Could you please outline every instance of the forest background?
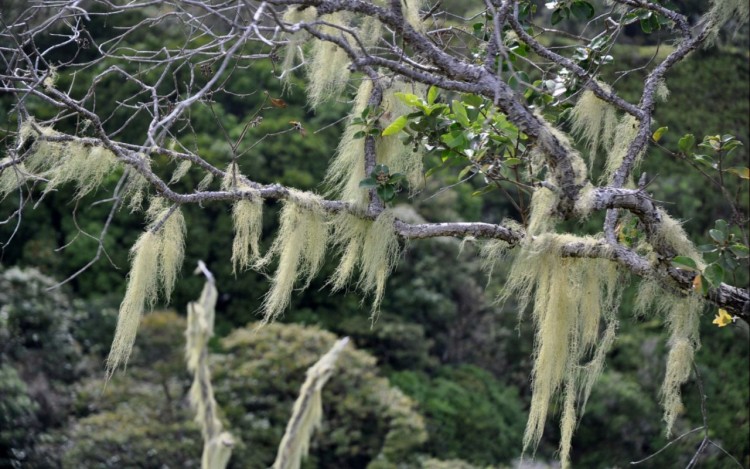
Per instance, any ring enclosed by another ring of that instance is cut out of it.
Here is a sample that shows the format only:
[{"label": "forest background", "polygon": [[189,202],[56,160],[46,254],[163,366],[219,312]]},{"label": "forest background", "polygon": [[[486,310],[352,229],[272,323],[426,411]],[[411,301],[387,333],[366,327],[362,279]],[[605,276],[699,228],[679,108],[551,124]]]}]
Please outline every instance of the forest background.
[{"label": "forest background", "polygon": [[[306,368],[328,349],[336,336],[351,336],[353,344],[324,392],[324,422],[302,467],[504,467],[518,460],[529,401],[533,330],[528,321],[520,320],[513,303],[495,304],[508,270],[499,264],[489,282],[474,247],[451,240],[432,240],[409,244],[388,283],[379,318],[373,325],[358,293],[331,293],[323,284],[337,263],[331,258],[308,289],[293,296],[291,308],[275,323],[251,334],[269,279],[251,271],[234,276],[230,265],[232,226],[230,209],[223,205],[186,206],[184,212],[188,228],[185,265],[170,304],[144,318],[132,360],[102,393],[103,363],[113,336],[118,306],[124,291],[128,251],[143,228],[141,217],[121,210],[105,241],[113,263],[102,260],[59,290],[45,290],[87,263],[97,250],[96,242],[79,234],[79,228],[96,233],[109,211],[93,193],[72,206],[74,188],[62,187],[25,209],[23,223],[7,245],[15,226],[0,225],[3,246],[0,271],[0,467],[198,467],[202,442],[185,399],[190,380],[183,359],[186,303],[195,299],[204,280],[189,273],[199,258],[215,273],[220,294],[213,365],[216,396],[228,426],[239,442],[229,466],[263,468],[271,464]],[[327,164],[336,147],[349,106],[335,103],[310,110],[306,101],[304,76],[295,76],[291,89],[284,93],[276,65],[267,60],[245,71],[236,87],[253,94],[239,98],[225,95],[192,111],[195,143],[210,162],[222,165],[231,160],[232,150],[214,124],[219,118],[231,135],[237,134],[249,109],[257,109],[266,96],[283,97],[286,106],[265,109],[262,123],[248,132],[247,146],[267,134],[288,130],[291,121],[300,122],[306,130],[260,141],[240,166],[259,183],[276,183],[319,192]],[[573,440],[573,464],[578,467],[623,467],[654,453],[666,445],[658,400],[666,353],[660,318],[631,318],[633,292],[628,290],[620,310],[620,333]],[[733,134],[744,143],[737,160],[747,161],[750,97],[749,39],[746,27],[712,49],[697,52],[668,73],[671,102],[655,111],[660,126],[669,126],[664,145],[684,135]],[[711,438],[744,466],[750,465],[748,327],[743,323],[721,329],[712,324],[713,309],[702,315],[702,348],[697,356]],[[645,172],[657,176],[649,188],[657,200],[679,200],[668,208],[698,245],[708,243],[715,220],[729,216],[717,193],[692,168],[659,154],[646,160]],[[512,205],[489,196],[475,196],[472,182],[437,191],[456,182],[455,175],[437,171],[421,194],[396,198],[402,216],[420,216],[430,221],[481,220],[495,223],[514,213]],[[615,51],[619,69],[636,69],[670,48],[635,25],[627,30],[628,42]],[[685,467],[703,434],[695,433],[680,440],[640,467]],[[702,425],[701,396],[694,378],[684,387],[685,413],[677,420],[676,436]],[[122,15],[106,20],[95,17],[85,26],[93,38],[110,37],[119,23],[132,24],[140,18]],[[549,422],[535,458],[542,463],[554,461],[560,432],[554,418]],[[155,48],[170,41],[170,31],[156,26],[149,36],[128,38],[133,48]],[[645,75],[636,71],[623,78],[617,88],[625,99],[635,98]],[[731,458],[712,446],[700,457],[701,467],[730,467]],[[133,93],[127,84],[113,81],[107,85],[113,103]],[[8,135],[10,102],[0,97],[0,135]],[[264,213],[264,239],[271,240],[277,227],[275,209]],[[9,198],[0,203],[0,214],[10,214],[18,203]],[[189,173],[181,184],[187,193],[201,181]],[[468,14],[462,2],[442,2],[458,14]],[[12,2],[3,16],[12,16]],[[44,106],[33,111],[44,117]]]}]

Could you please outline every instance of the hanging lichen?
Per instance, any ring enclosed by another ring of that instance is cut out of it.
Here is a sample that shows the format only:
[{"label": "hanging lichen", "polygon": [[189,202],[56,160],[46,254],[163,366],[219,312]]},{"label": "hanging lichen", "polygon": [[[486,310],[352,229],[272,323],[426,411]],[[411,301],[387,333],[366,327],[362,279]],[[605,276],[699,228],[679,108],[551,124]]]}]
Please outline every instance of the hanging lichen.
[{"label": "hanging lichen", "polygon": [[[109,378],[119,366],[127,364],[135,339],[139,322],[144,311],[152,309],[157,299],[160,284],[165,297],[169,298],[178,272],[183,260],[185,223],[180,208],[165,207],[165,202],[157,197],[152,202],[147,214],[150,223],[148,229],[139,238],[131,250],[131,268],[124,298],[120,306],[115,334],[107,362],[107,374]],[[162,226],[157,229],[159,222]]]},{"label": "hanging lichen", "polygon": [[706,48],[714,45],[719,36],[719,32],[722,26],[731,20],[735,23],[735,31],[747,23],[750,16],[750,4],[745,0],[711,0],[711,7],[702,19],[704,24],[706,24],[708,29],[705,44]]},{"label": "hanging lichen", "polygon": [[[520,302],[519,311],[523,312],[533,298],[532,317],[536,328],[532,380],[533,393],[529,418],[524,436],[524,449],[535,448],[541,437],[552,397],[562,391],[564,400],[561,427],[560,457],[563,467],[569,466],[570,445],[573,430],[594,383],[602,370],[604,357],[612,344],[617,325],[615,314],[621,297],[616,267],[609,260],[586,258],[586,250],[601,249],[598,239],[545,233],[525,242],[511,268],[503,299],[514,293]],[[580,247],[584,258],[566,258],[561,256],[560,249],[565,244],[576,242]],[[606,326],[604,334],[600,339],[599,331],[602,318]]]},{"label": "hanging lichen", "polygon": [[676,417],[684,411],[681,399],[681,386],[689,379],[695,351],[700,348],[699,327],[699,316],[703,307],[703,299],[691,292],[681,298],[665,291],[655,279],[648,278],[641,282],[636,300],[635,308],[636,314],[643,315],[650,313],[664,318],[669,332],[668,346],[669,352],[667,359],[665,376],[660,392],[666,426],[666,436],[670,436]]},{"label": "hanging lichen", "polygon": [[169,182],[170,185],[175,183],[184,177],[188,172],[192,166],[192,162],[189,160],[184,160],[179,163],[176,169],[175,169]]},{"label": "hanging lichen", "polygon": [[425,25],[421,18],[420,9],[424,3],[424,0],[401,0],[402,6],[402,10],[405,20],[416,30],[422,32],[425,30]]},{"label": "hanging lichen", "polygon": [[554,211],[558,201],[557,194],[551,190],[545,187],[540,187],[533,192],[530,204],[530,213],[528,231],[529,235],[534,235],[550,231],[554,226],[556,218]]},{"label": "hanging lichen", "polygon": [[[609,150],[614,135],[618,120],[616,110],[608,103],[600,99],[591,90],[585,90],[571,111],[572,131],[580,137],[587,145],[589,160],[589,167],[593,168],[599,149]],[[606,85],[600,84],[606,91]]]},{"label": "hanging lichen", "polygon": [[262,233],[262,225],[263,203],[259,192],[243,182],[243,178],[235,164],[231,164],[226,172],[222,185],[222,190],[236,190],[251,194],[247,197],[237,201],[233,204],[232,215],[235,235],[232,246],[232,258],[233,272],[236,276],[237,271],[249,268],[260,256],[259,240]]},{"label": "hanging lichen", "polygon": [[274,257],[278,257],[278,266],[271,281],[271,287],[264,300],[262,308],[264,324],[274,319],[286,309],[289,304],[292,291],[298,278],[305,278],[305,288],[319,270],[324,257],[328,236],[328,227],[325,221],[325,214],[321,205],[321,199],[313,194],[290,190],[290,195],[283,203],[280,218],[280,227],[276,238],[266,255],[255,263],[256,268],[266,267]]},{"label": "hanging lichen", "polygon": [[667,315],[667,323],[670,336],[668,343],[670,349],[667,359],[665,378],[661,388],[662,403],[666,425],[666,435],[670,438],[676,417],[682,413],[684,409],[681,398],[681,386],[689,379],[695,351],[700,347],[699,332],[699,316],[703,306],[702,298],[692,294],[683,298],[672,300]]},{"label": "hanging lichen", "polygon": [[356,133],[362,130],[360,126],[352,125],[351,120],[359,116],[366,107],[373,88],[372,82],[368,79],[363,79],[359,87],[352,110],[349,116],[349,122],[339,142],[335,156],[329,165],[324,181],[325,185],[329,188],[328,193],[345,201],[363,207],[368,203],[367,191],[359,186],[361,180],[365,178],[364,145],[364,138],[353,138]]},{"label": "hanging lichen", "polygon": [[[314,108],[330,98],[338,96],[347,84],[350,75],[349,64],[350,60],[345,51],[332,42],[315,40],[312,45],[307,63],[307,70],[308,84],[306,89],[310,106]],[[343,12],[338,12],[322,16],[321,20],[334,25],[347,26],[347,15]],[[343,32],[338,28],[331,26],[319,26],[319,31],[330,36],[344,38]]]},{"label": "hanging lichen", "polygon": [[[19,162],[15,164],[7,167],[0,172],[0,201],[4,200],[7,196],[9,194],[25,183],[31,176],[23,163]],[[9,157],[0,160],[0,165],[9,163],[13,160]]]},{"label": "hanging lichen", "polygon": [[387,278],[397,263],[400,252],[398,238],[394,229],[395,218],[391,210],[384,210],[373,223],[365,238],[361,261],[361,273],[358,287],[365,293],[373,292],[372,319],[376,319],[382,299]]},{"label": "hanging lichen", "polygon": [[333,290],[337,291],[346,287],[356,269],[361,263],[363,247],[369,231],[372,225],[371,221],[358,217],[347,212],[341,212],[332,218],[330,224],[333,230],[332,238],[341,251],[341,260],[336,270],[330,280]]},{"label": "hanging lichen", "polygon": [[279,446],[276,459],[271,469],[299,469],[302,458],[308,454],[312,434],[321,424],[323,415],[322,402],[322,389],[332,375],[337,359],[348,342],[349,338],[343,338],[335,343],[329,351],[324,355],[311,367],[306,371],[306,379],[301,388],[298,398],[295,403],[283,437]]},{"label": "hanging lichen", "polygon": [[[304,43],[309,40],[309,34],[304,30],[300,30],[288,35],[287,40],[288,41],[285,50],[284,59],[282,63],[282,77],[287,88],[290,83],[291,72],[297,60],[302,58],[301,48]],[[317,16],[317,9],[313,7],[302,8],[298,7],[291,7],[285,11],[283,18],[284,22],[292,25],[301,22],[312,22]]]},{"label": "hanging lichen", "polygon": [[[630,115],[625,115],[620,120],[614,132],[614,139],[607,159],[602,177],[602,181],[610,181],[613,175],[622,164],[624,160],[631,142],[635,139],[638,130],[639,122],[636,118]],[[643,152],[636,157],[636,160],[633,168],[637,167],[642,156]]]},{"label": "hanging lichen", "polygon": [[663,209],[659,208],[658,212],[661,222],[657,225],[654,238],[652,242],[657,245],[663,245],[674,251],[676,255],[691,257],[696,263],[698,269],[703,270],[705,266],[702,255],[699,253],[683,228],[680,222],[670,217]]},{"label": "hanging lichen", "polygon": [[68,138],[50,127],[34,125],[33,121],[27,121],[21,127],[19,139],[22,143],[33,139],[33,143],[25,162],[27,169],[47,181],[45,193],[56,189],[60,186],[69,183],[74,183],[77,189],[75,198],[80,198],[99,187],[104,181],[118,166],[116,156],[109,150],[100,145],[94,145],[75,138]]},{"label": "hanging lichen", "polygon": [[372,314],[372,320],[376,319],[383,296],[387,278],[397,263],[400,252],[398,238],[394,229],[395,216],[391,210],[384,210],[375,221],[364,220],[354,215],[343,213],[337,214],[331,221],[333,228],[333,237],[342,254],[340,263],[329,282],[335,291],[347,286],[358,266],[360,271],[357,287],[365,294],[373,293]]},{"label": "hanging lichen", "polygon": [[[122,196],[126,200],[128,201],[128,206],[132,212],[141,209],[142,203],[147,193],[149,185],[145,177],[133,167],[127,167],[125,174],[126,180]],[[139,154],[138,157],[142,159],[144,165],[150,165],[150,160],[145,155]]]}]

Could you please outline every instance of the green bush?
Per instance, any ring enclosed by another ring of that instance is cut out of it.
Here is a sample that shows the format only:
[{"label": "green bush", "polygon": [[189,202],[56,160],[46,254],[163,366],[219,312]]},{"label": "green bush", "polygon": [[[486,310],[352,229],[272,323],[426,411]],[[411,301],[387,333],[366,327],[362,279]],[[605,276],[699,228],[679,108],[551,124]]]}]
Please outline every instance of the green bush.
[{"label": "green bush", "polygon": [[[237,330],[220,342],[227,353],[216,357],[213,380],[217,399],[229,422],[228,429],[246,445],[233,452],[231,467],[266,468],[272,463],[306,371],[335,341],[335,335],[317,328],[292,325],[270,324],[255,332],[253,325]],[[414,411],[412,401],[378,374],[373,356],[348,346],[338,360],[336,370],[323,391],[324,416],[321,428],[312,438],[310,455],[304,467],[364,467],[374,462],[373,467],[393,467],[392,463],[401,463],[412,459],[426,437],[422,418]]]},{"label": "green bush", "polygon": [[462,366],[453,368],[444,367],[436,377],[430,377],[425,374],[405,371],[393,374],[390,380],[419,403],[419,409],[425,416],[429,437],[427,448],[429,454],[442,459],[462,459],[474,464],[495,464],[508,461],[520,455],[522,434],[525,420],[521,401],[513,389],[505,387],[488,373],[474,366]]}]

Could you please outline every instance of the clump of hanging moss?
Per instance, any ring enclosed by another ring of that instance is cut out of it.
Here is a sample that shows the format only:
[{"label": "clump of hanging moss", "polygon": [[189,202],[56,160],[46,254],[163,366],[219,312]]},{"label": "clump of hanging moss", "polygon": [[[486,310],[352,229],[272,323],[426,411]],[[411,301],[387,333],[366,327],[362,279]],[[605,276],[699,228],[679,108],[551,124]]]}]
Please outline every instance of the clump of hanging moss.
[{"label": "clump of hanging moss", "polygon": [[235,235],[232,246],[232,257],[233,271],[236,275],[238,270],[244,270],[250,267],[260,256],[259,242],[262,231],[263,202],[259,192],[245,183],[236,164],[232,163],[226,171],[222,186],[223,190],[236,190],[249,193],[249,197],[236,201],[233,205],[232,216]]},{"label": "clump of hanging moss", "polygon": [[[608,103],[600,99],[591,90],[584,90],[571,112],[572,131],[583,139],[587,144],[589,160],[589,167],[593,167],[599,149],[608,150],[615,135],[615,129],[618,120],[616,110]],[[602,88],[607,89],[606,85],[599,83]]]},{"label": "clump of hanging moss", "polygon": [[152,309],[157,300],[160,284],[165,298],[169,298],[178,272],[183,260],[185,224],[180,208],[167,207],[163,199],[154,198],[148,211],[149,227],[139,238],[131,250],[131,266],[125,295],[120,307],[115,335],[107,361],[107,374],[109,378],[119,366],[127,364],[136,336],[139,322],[144,311]]},{"label": "clump of hanging moss", "polygon": [[[624,115],[620,120],[614,132],[614,138],[607,158],[602,177],[602,181],[610,181],[615,172],[622,164],[627,153],[630,143],[636,138],[639,122],[635,117],[628,115]],[[635,160],[634,168],[638,166],[643,152]]]},{"label": "clump of hanging moss", "polygon": [[372,81],[363,79],[358,89],[352,110],[349,116],[349,122],[339,142],[335,156],[329,166],[323,183],[329,187],[329,193],[347,202],[362,206],[367,205],[367,191],[359,187],[360,181],[365,178],[364,146],[364,139],[353,137],[361,128],[351,123],[354,118],[359,117],[367,106],[373,87]]},{"label": "clump of hanging moss", "polygon": [[[560,457],[563,467],[569,466],[570,444],[579,413],[584,407],[594,383],[601,372],[605,355],[613,343],[617,326],[616,313],[620,298],[619,274],[614,264],[607,260],[586,257],[586,251],[600,247],[598,239],[587,237],[583,238],[544,232],[525,242],[513,263],[502,300],[514,293],[519,300],[521,313],[532,304],[532,319],[536,327],[532,381],[533,393],[529,418],[524,437],[524,449],[535,448],[541,438],[551,399],[562,392],[563,408],[561,423]],[[583,252],[583,258],[566,258],[561,255],[561,247],[569,243],[579,243]],[[604,333],[600,336],[600,325],[604,322]]]},{"label": "clump of hanging moss", "polygon": [[290,196],[284,201],[280,217],[280,226],[278,234],[266,255],[255,263],[255,268],[262,268],[269,264],[273,258],[278,257],[278,266],[271,280],[271,288],[265,297],[262,308],[264,324],[274,319],[287,308],[296,281],[300,278],[304,278],[307,286],[320,269],[324,256],[329,232],[320,198],[312,194],[290,190]]}]

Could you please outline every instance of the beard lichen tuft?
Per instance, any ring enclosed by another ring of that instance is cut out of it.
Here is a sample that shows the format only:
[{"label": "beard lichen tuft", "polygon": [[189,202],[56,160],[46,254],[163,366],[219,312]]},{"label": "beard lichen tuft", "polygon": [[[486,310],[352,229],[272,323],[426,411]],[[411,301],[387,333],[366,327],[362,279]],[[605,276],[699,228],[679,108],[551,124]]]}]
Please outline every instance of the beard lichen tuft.
[{"label": "beard lichen tuft", "polygon": [[184,160],[179,163],[173,173],[168,184],[170,185],[176,183],[186,175],[192,166],[192,162],[188,160]]},{"label": "beard lichen tuft", "polygon": [[532,195],[530,206],[530,213],[528,231],[529,235],[536,235],[550,231],[554,226],[556,220],[556,216],[554,210],[557,204],[558,200],[557,194],[551,190],[545,187],[539,187]]},{"label": "beard lichen tuft", "polygon": [[[281,66],[282,72],[282,77],[286,88],[291,82],[291,72],[297,59],[301,57],[301,46],[309,39],[309,35],[304,29],[290,34],[288,40],[285,50],[284,59]],[[314,6],[302,9],[293,6],[287,9],[283,17],[285,23],[293,24],[301,22],[313,22],[317,15],[317,10]]]},{"label": "beard lichen tuft", "polygon": [[392,210],[385,210],[373,221],[365,220],[347,213],[341,213],[332,218],[333,236],[342,253],[340,264],[329,281],[334,291],[339,290],[347,286],[358,266],[360,270],[357,286],[364,294],[373,294],[372,310],[372,321],[376,319],[383,296],[387,278],[397,263],[400,253],[399,241],[394,229],[395,216]]},{"label": "beard lichen tuft", "polygon": [[159,236],[147,230],[139,238],[131,250],[131,266],[125,296],[120,306],[117,324],[114,338],[107,361],[107,378],[111,377],[116,369],[127,364],[135,339],[139,323],[145,308],[151,308],[157,299],[159,268],[158,263],[160,244]]},{"label": "beard lichen tuft", "polygon": [[668,346],[669,350],[667,359],[665,376],[660,391],[667,437],[671,435],[672,430],[675,420],[684,410],[681,398],[681,386],[689,379],[695,352],[700,348],[699,317],[704,305],[703,299],[696,294],[690,293],[683,297],[679,297],[665,292],[654,279],[646,279],[641,282],[636,303],[636,311],[642,315],[649,311],[664,318],[669,332]]},{"label": "beard lichen tuft", "polygon": [[[307,89],[308,100],[311,107],[315,108],[328,99],[338,96],[345,87],[349,79],[350,74],[349,65],[349,58],[345,51],[333,43],[316,39],[311,46],[307,67],[308,84]],[[323,15],[320,19],[329,23],[342,26],[347,26],[347,15],[341,11],[327,15]],[[342,31],[332,26],[320,26],[318,31],[336,37],[343,37]]]},{"label": "beard lichen tuft", "polygon": [[[622,165],[630,145],[635,138],[638,130],[639,122],[636,118],[630,115],[625,115],[620,120],[614,131],[614,138],[605,165],[603,174],[601,178],[602,181],[610,181],[617,169]],[[637,157],[633,170],[637,167],[642,154]]]},{"label": "beard lichen tuft", "polygon": [[[519,302],[519,315],[532,303],[532,318],[536,328],[532,380],[533,392],[529,417],[523,441],[524,451],[537,445],[541,438],[552,398],[562,390],[564,399],[561,426],[560,457],[563,468],[570,465],[570,442],[579,414],[582,413],[593,385],[602,371],[604,358],[613,343],[617,325],[616,314],[621,294],[619,275],[614,264],[606,259],[582,258],[563,258],[560,253],[561,246],[570,243],[579,243],[583,254],[599,245],[599,240],[591,237],[579,238],[569,235],[546,233],[524,242],[513,263],[501,302],[514,293]],[[600,336],[601,321],[605,323],[605,333]]]},{"label": "beard lichen tuft", "polygon": [[70,140],[58,141],[48,139],[65,137],[50,127],[35,125],[30,121],[23,124],[19,136],[19,141],[24,142],[31,138],[35,139],[26,162],[26,167],[32,172],[47,180],[45,193],[56,189],[63,184],[74,183],[76,187],[75,199],[80,198],[98,188],[104,181],[107,176],[117,169],[118,165],[117,159],[114,153],[100,145],[93,145],[74,138]]},{"label": "beard lichen tuft", "polygon": [[[587,144],[589,159],[589,167],[593,168],[599,148],[609,149],[618,122],[616,110],[608,103],[599,99],[591,90],[585,90],[572,110],[571,115],[573,133],[582,138]],[[599,84],[606,89],[606,85]]]},{"label": "beard lichen tuft", "polygon": [[324,257],[328,236],[328,229],[321,203],[321,199],[313,194],[290,190],[289,198],[283,202],[280,218],[280,227],[276,238],[266,255],[255,263],[255,268],[262,268],[269,264],[274,257],[278,257],[278,266],[271,281],[271,288],[266,295],[262,306],[263,316],[262,325],[272,321],[288,307],[292,291],[298,278],[305,278],[305,288],[320,269]]},{"label": "beard lichen tuft", "polygon": [[372,222],[361,218],[346,212],[341,212],[333,217],[330,223],[333,231],[332,238],[334,242],[341,252],[341,260],[329,282],[335,292],[346,287],[354,273],[355,269],[361,264],[361,258],[364,245],[368,233],[372,225]]},{"label": "beard lichen tuft", "polygon": [[343,338],[335,343],[329,351],[307,370],[306,377],[292,410],[292,415],[288,421],[286,429],[278,448],[276,459],[271,469],[300,469],[301,461],[308,453],[312,435],[321,425],[323,415],[322,400],[322,390],[325,385],[332,375],[338,358],[348,343],[349,338]]},{"label": "beard lichen tuft", "polygon": [[[4,200],[10,193],[14,191],[22,185],[28,180],[33,177],[28,171],[23,163],[19,162],[7,167],[0,172],[0,201]],[[0,159],[0,164],[6,164],[12,161],[10,157]]]},{"label": "beard lichen tuft", "polygon": [[672,218],[662,209],[657,208],[661,221],[657,227],[653,243],[663,245],[671,249],[678,255],[690,257],[696,262],[697,267],[702,270],[706,267],[702,256],[698,251],[684,230],[680,222]]},{"label": "beard lichen tuft", "polygon": [[232,216],[235,235],[233,240],[231,261],[233,266],[233,272],[236,276],[238,270],[245,270],[251,267],[253,263],[260,258],[260,249],[259,244],[262,228],[263,203],[259,191],[246,184],[236,165],[231,163],[226,172],[222,185],[223,190],[231,190],[235,189],[249,194],[249,198],[244,198],[235,202],[232,209]]},{"label": "beard lichen tuft", "polygon": [[[131,269],[129,273],[125,296],[120,306],[115,334],[107,362],[107,377],[109,378],[120,365],[125,366],[132,350],[141,316],[147,310],[152,309],[157,299],[160,285],[165,298],[168,299],[172,291],[184,257],[184,245],[185,223],[180,209],[166,206],[166,201],[160,198],[154,198],[146,214],[150,223],[148,229],[139,238],[131,250]],[[154,231],[158,223],[162,223],[158,230]]]},{"label": "beard lichen tuft", "polygon": [[367,106],[373,87],[372,81],[366,78],[360,84],[352,110],[349,116],[349,122],[338,145],[335,156],[329,166],[323,183],[328,187],[328,194],[337,197],[347,202],[364,207],[367,203],[367,191],[359,186],[360,181],[365,178],[364,153],[364,138],[354,138],[355,134],[362,129],[358,126],[352,125],[351,120],[360,116],[362,112]]},{"label": "beard lichen tuft", "polygon": [[711,0],[711,7],[703,17],[702,21],[708,29],[707,38],[704,44],[707,48],[714,45],[719,37],[719,31],[726,23],[732,20],[734,24],[734,30],[737,31],[749,21],[750,17],[750,4],[745,0]]},{"label": "beard lichen tuft", "polygon": [[372,313],[372,321],[376,319],[383,296],[387,278],[397,263],[400,253],[399,241],[394,229],[395,216],[391,210],[384,210],[372,224],[364,240],[361,262],[361,273],[358,286],[365,293],[373,292]]}]

